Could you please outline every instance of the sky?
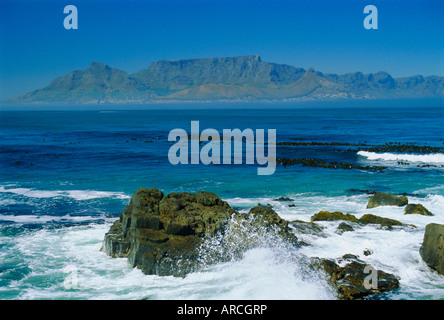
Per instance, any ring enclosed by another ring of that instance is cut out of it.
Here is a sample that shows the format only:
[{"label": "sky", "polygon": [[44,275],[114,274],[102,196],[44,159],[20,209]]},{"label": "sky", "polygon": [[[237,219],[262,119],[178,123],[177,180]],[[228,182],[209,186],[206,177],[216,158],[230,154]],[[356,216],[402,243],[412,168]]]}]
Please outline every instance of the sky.
[{"label": "sky", "polygon": [[[237,56],[259,54],[263,61],[287,64],[307,69],[311,67],[320,72],[341,74],[353,72],[373,73],[384,70],[396,78],[418,74],[444,76],[444,0],[436,0],[223,0],[59,0],[0,0],[0,101],[46,86],[55,78],[74,70],[87,68],[92,61],[99,61],[131,73],[147,68],[151,62],[166,59],[176,59]],[[67,14],[63,13],[65,5],[75,5],[78,10],[78,29],[65,30],[63,22]],[[378,11],[378,29],[365,30],[363,22],[367,15],[363,11],[366,5],[375,5]]]}]

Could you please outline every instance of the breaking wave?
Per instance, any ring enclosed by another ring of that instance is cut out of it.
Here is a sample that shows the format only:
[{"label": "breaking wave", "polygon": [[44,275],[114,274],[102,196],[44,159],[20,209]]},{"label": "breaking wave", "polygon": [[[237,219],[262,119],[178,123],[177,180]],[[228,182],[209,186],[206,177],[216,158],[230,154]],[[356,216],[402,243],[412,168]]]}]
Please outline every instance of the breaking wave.
[{"label": "breaking wave", "polygon": [[378,153],[366,151],[360,151],[356,154],[365,157],[370,160],[375,160],[398,161],[420,162],[427,163],[444,163],[444,154],[440,153],[432,154],[424,154],[420,155],[414,154],[406,154],[384,153]]},{"label": "breaking wave", "polygon": [[45,198],[68,197],[80,201],[84,200],[88,200],[102,198],[128,199],[131,197],[121,192],[95,191],[97,190],[56,190],[52,191],[31,189],[29,188],[5,188],[4,186],[0,186],[0,193],[10,193],[27,197],[34,198]]}]

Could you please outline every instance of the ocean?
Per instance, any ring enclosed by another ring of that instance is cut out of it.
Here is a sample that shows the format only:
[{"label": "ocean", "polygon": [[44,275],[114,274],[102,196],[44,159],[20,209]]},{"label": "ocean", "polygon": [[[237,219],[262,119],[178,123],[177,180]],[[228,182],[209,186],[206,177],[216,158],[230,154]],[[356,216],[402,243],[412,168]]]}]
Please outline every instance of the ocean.
[{"label": "ocean", "polygon": [[[433,222],[444,224],[444,155],[443,151],[421,153],[365,150],[366,146],[414,145],[442,149],[444,145],[444,115],[443,100],[387,100],[275,103],[196,104],[139,106],[106,105],[94,106],[2,108],[0,117],[0,299],[235,299],[297,299],[332,300],[337,298],[329,286],[319,279],[308,277],[299,256],[335,258],[351,253],[378,269],[394,274],[400,278],[400,288],[377,297],[377,299],[444,299],[444,277],[429,268],[418,254],[426,225]],[[138,187],[157,188],[165,193],[206,191],[214,192],[238,211],[247,211],[258,203],[270,204],[283,219],[310,221],[311,216],[322,210],[349,213],[359,218],[367,212],[417,226],[387,230],[371,225],[340,234],[335,231],[341,221],[319,222],[326,237],[297,233],[298,238],[309,244],[293,252],[271,239],[230,262],[211,264],[184,277],[144,275],[140,270],[131,268],[125,258],[111,258],[100,251],[105,234]],[[223,129],[276,129],[277,158],[310,159],[327,162],[353,164],[352,168],[278,164],[273,175],[257,175],[257,164],[205,164],[173,165],[168,161],[168,152],[173,143],[168,141],[169,132],[178,127],[190,132],[191,121],[199,121],[200,129],[213,128],[222,134]],[[410,203],[420,203],[432,212],[433,216],[405,215],[402,207],[385,206],[372,209],[365,209],[371,190],[396,194],[406,194]],[[278,201],[278,197],[289,197],[291,201]],[[373,166],[384,167],[373,171]]]}]

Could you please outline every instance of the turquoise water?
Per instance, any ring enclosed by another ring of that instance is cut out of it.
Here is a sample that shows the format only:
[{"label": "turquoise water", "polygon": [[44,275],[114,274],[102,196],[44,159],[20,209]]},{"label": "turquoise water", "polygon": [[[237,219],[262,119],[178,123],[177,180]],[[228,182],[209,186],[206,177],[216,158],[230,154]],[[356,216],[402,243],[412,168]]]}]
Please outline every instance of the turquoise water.
[{"label": "turquoise water", "polygon": [[[179,127],[190,133],[191,121],[199,121],[200,129],[213,128],[222,133],[222,129],[276,129],[278,143],[284,141],[363,144],[410,143],[443,148],[444,107],[441,100],[420,100],[416,101],[376,101],[258,105],[216,106],[211,105],[163,106],[149,110],[119,110],[119,106],[104,106],[76,111],[62,111],[56,106],[46,111],[21,110],[0,112],[0,299],[251,299],[336,299],[327,285],[320,280],[307,277],[297,258],[301,255],[337,258],[346,253],[352,253],[378,268],[399,275],[402,288],[384,297],[390,299],[444,299],[444,280],[424,264],[418,253],[426,223],[444,223],[444,162],[442,153],[430,155],[426,158],[411,158],[412,154],[399,156],[407,165],[399,164],[399,160],[392,160],[393,154],[377,155],[359,155],[354,146],[322,145],[277,147],[277,158],[309,158],[365,165],[387,166],[384,171],[331,169],[297,165],[284,167],[278,164],[274,175],[264,176],[257,175],[257,165],[171,165],[168,160],[168,132]],[[247,210],[258,203],[270,203],[284,219],[308,221],[318,210],[341,211],[359,216],[369,212],[365,207],[369,196],[356,190],[374,190],[393,193],[406,193],[411,203],[421,203],[433,213],[433,217],[403,215],[403,208],[383,207],[373,209],[371,213],[418,225],[416,230],[381,230],[371,226],[341,235],[335,233],[337,222],[323,222],[327,238],[302,235],[297,236],[312,244],[296,253],[283,252],[273,244],[247,252],[242,260],[212,266],[183,278],[146,276],[128,266],[125,259],[111,259],[99,250],[104,234],[138,187],[157,187],[165,193],[204,190],[216,193],[238,210]],[[66,288],[66,278],[74,273],[78,282],[75,288]],[[273,200],[282,196],[292,197],[295,207],[288,207],[288,203]],[[364,249],[372,249],[373,255],[363,256]]]}]

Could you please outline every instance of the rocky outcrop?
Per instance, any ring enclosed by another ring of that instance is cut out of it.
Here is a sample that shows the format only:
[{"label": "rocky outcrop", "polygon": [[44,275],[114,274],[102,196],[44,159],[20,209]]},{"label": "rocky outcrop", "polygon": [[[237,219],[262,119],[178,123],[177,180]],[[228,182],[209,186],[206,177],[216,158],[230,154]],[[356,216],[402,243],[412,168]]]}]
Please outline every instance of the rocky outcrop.
[{"label": "rocky outcrop", "polygon": [[440,274],[444,275],[444,225],[433,223],[426,226],[422,245],[420,249],[420,254],[422,258],[426,263],[429,267],[435,270]]},{"label": "rocky outcrop", "polygon": [[[204,239],[217,235],[221,246],[225,243],[236,243],[236,248],[231,250],[231,254],[245,250],[257,244],[263,234],[271,231],[279,238],[289,243],[297,245],[297,238],[288,226],[288,222],[278,216],[270,206],[256,206],[247,213],[240,213],[231,208],[228,203],[222,200],[214,193],[200,191],[194,194],[185,192],[181,193],[171,193],[165,196],[160,190],[153,188],[149,189],[139,188],[127,206],[105,235],[103,250],[112,257],[127,257],[130,264],[134,267],[138,267],[146,274],[183,276],[199,267],[199,262],[203,261],[200,255]],[[218,259],[223,260],[225,255],[221,254]]]},{"label": "rocky outcrop", "polygon": [[[259,205],[252,208],[247,212],[238,212],[213,193],[200,191],[196,193],[172,193],[165,195],[158,189],[139,188],[127,206],[105,235],[102,249],[109,256],[127,258],[130,265],[139,268],[146,274],[183,276],[209,264],[242,258],[243,253],[249,249],[262,246],[279,246],[291,251],[308,244],[298,240],[296,234],[308,234],[326,238],[322,227],[313,222],[295,221],[289,222],[281,218],[269,205],[265,206]],[[300,259],[309,262],[309,268],[325,275],[329,283],[337,292],[338,298],[344,300],[357,299],[397,288],[399,284],[397,278],[390,274],[372,269],[377,277],[372,286],[368,286],[368,266],[356,257],[348,255],[336,260],[312,258],[301,255]],[[339,212],[332,213],[322,212],[317,216],[334,217],[333,220],[345,219],[351,223],[361,223],[352,215],[345,215]]]},{"label": "rocky outcrop", "polygon": [[369,295],[379,294],[391,290],[399,288],[399,281],[397,277],[389,273],[375,269],[361,260],[356,256],[348,254],[336,260],[330,259],[312,258],[313,265],[325,271],[327,275],[327,280],[335,289],[340,300],[352,300],[361,299]]},{"label": "rocky outcrop", "polygon": [[153,188],[149,189],[139,188],[116,222],[112,226],[105,236],[103,250],[109,255],[115,257],[127,257],[130,264],[134,267],[141,268],[145,274],[170,275],[182,276],[193,270],[195,262],[198,256],[198,247],[204,235],[213,234],[222,229],[225,223],[235,211],[228,204],[213,193],[201,191],[195,194],[187,193],[171,193],[165,196],[160,190]]},{"label": "rocky outcrop", "polygon": [[386,193],[375,193],[369,200],[367,205],[367,209],[382,206],[404,206],[408,204],[408,200],[407,197],[403,196],[396,196]]},{"label": "rocky outcrop", "polygon": [[404,214],[416,214],[428,216],[433,216],[433,215],[430,211],[420,204],[408,204],[404,209]]}]

